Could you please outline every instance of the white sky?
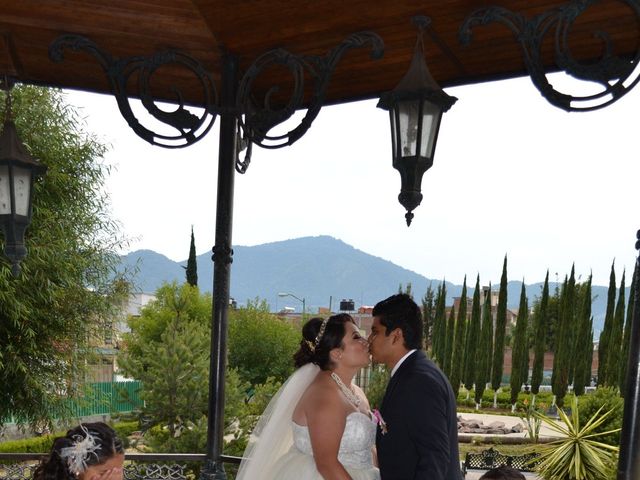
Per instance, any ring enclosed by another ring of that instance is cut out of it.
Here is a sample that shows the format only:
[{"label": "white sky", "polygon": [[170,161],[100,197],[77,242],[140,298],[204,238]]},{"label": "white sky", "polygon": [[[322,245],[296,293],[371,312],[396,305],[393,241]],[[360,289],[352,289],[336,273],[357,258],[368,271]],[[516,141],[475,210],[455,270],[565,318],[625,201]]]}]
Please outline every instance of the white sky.
[{"label": "white sky", "polygon": [[[460,99],[443,118],[433,166],[424,176],[422,186],[424,198],[409,229],[405,224],[404,209],[397,201],[400,185],[399,173],[392,168],[388,114],[371,101],[324,108],[306,135],[293,146],[273,151],[254,147],[252,163],[246,175],[236,175],[233,245],[253,245],[311,235],[329,235],[430,278],[462,283],[463,276],[480,274],[482,284],[499,282],[503,257],[507,252],[509,280],[542,281],[548,267],[551,281],[569,272],[573,261],[583,281],[592,269],[595,285],[607,285],[611,262],[615,258],[618,283],[623,266],[627,268],[628,286],[635,259],[635,234],[640,225],[640,155],[638,151],[640,87],[604,110],[586,113],[567,113],[547,104],[527,78],[446,90]],[[214,244],[218,135],[217,124],[205,139],[186,149],[168,150],[146,144],[128,128],[112,97],[69,91],[68,102],[80,107],[90,129],[112,147],[105,161],[115,167],[107,183],[114,215],[132,241],[128,251],[144,248],[154,250],[176,261],[187,258],[191,225],[195,226],[197,254],[209,251]]]}]

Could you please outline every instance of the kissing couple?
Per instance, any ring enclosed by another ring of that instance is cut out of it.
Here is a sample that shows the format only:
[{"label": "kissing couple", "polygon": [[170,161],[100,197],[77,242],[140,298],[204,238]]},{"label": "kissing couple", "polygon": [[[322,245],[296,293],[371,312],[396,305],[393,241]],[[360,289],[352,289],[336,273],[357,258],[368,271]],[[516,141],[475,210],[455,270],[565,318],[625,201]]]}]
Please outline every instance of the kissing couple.
[{"label": "kissing couple", "polygon": [[[373,310],[373,324],[368,339],[362,337],[350,314],[338,314],[325,319],[313,318],[304,325],[299,349],[294,356],[296,369],[268,405],[251,436],[236,478],[242,480],[460,480],[455,396],[447,378],[422,350],[423,326],[421,311],[411,297],[405,294],[396,294],[378,303]],[[359,370],[369,364],[370,356],[374,362],[385,364],[392,374],[379,410],[372,411],[364,392],[352,381]]]}]

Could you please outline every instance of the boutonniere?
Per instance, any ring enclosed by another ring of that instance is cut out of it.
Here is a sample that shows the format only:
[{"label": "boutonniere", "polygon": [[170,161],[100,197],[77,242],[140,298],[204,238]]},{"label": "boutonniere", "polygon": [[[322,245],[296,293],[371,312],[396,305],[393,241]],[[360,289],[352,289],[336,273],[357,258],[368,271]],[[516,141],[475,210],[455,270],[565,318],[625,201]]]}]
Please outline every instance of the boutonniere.
[{"label": "boutonniere", "polygon": [[372,412],[374,419],[378,425],[381,430],[381,432],[383,435],[387,433],[388,432],[387,425],[378,409],[374,409]]}]

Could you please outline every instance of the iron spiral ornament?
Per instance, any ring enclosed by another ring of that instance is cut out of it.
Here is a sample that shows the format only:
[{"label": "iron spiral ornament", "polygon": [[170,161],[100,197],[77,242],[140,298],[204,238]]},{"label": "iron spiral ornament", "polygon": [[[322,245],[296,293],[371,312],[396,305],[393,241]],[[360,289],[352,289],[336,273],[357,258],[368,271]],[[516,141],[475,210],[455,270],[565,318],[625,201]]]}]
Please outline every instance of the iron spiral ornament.
[{"label": "iron spiral ornament", "polygon": [[[572,54],[569,44],[569,39],[574,23],[587,9],[601,2],[597,0],[575,0],[571,2],[528,19],[522,15],[501,7],[494,6],[475,10],[465,20],[459,30],[459,40],[464,46],[471,42],[473,28],[495,22],[503,24],[513,32],[523,51],[525,65],[534,85],[548,102],[557,107],[567,111],[590,111],[603,108],[617,101],[637,85],[640,80],[640,44],[631,59],[614,55],[612,42],[608,33],[604,31],[597,31],[593,34],[601,40],[603,53],[595,62],[579,62]],[[553,85],[549,82],[541,56],[541,49],[544,38],[553,31],[556,63],[561,70],[579,80],[597,84],[601,89],[593,94],[576,96],[556,90]],[[616,0],[627,5],[640,23],[640,0]]]}]

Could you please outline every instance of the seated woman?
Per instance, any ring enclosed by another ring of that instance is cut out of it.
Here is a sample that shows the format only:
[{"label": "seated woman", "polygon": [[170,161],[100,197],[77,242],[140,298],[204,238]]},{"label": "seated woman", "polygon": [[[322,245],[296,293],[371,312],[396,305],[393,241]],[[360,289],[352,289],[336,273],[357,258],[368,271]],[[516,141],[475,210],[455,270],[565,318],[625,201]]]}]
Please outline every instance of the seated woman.
[{"label": "seated woman", "polygon": [[33,480],[123,480],[123,473],[124,451],[122,442],[111,427],[101,422],[94,423],[83,423],[67,432],[66,436],[55,438],[49,456],[43,460],[34,473]]}]

